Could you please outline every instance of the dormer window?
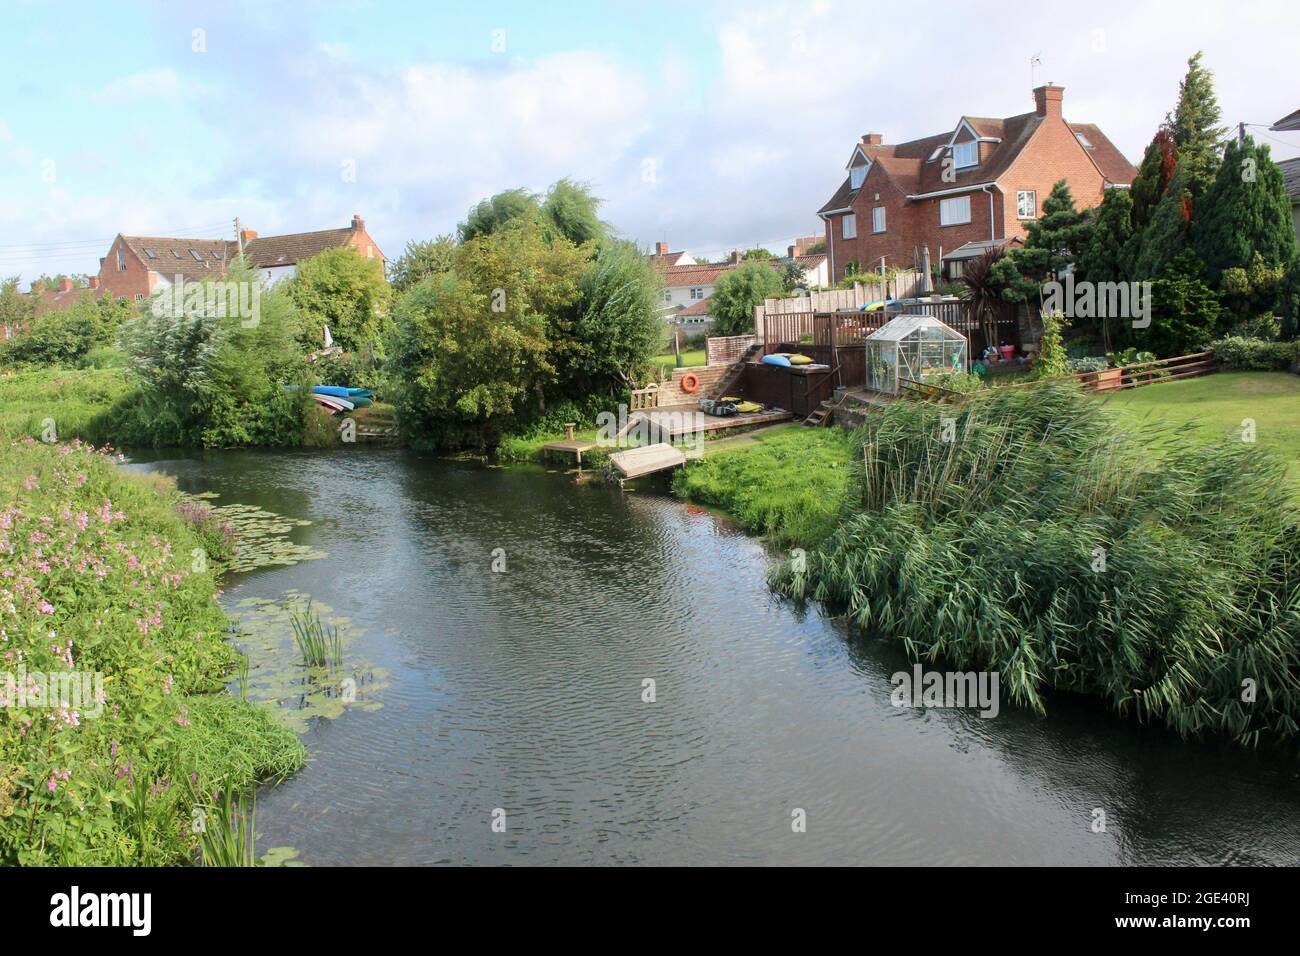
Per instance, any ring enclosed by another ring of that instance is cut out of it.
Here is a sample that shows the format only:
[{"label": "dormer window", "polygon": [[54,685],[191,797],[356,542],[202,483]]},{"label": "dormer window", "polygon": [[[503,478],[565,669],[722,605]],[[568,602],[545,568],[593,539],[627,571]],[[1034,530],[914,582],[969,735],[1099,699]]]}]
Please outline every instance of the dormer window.
[{"label": "dormer window", "polygon": [[979,143],[973,140],[953,145],[953,151],[954,166],[958,169],[977,165],[979,161]]},{"label": "dormer window", "polygon": [[861,187],[865,179],[865,177],[869,169],[869,165],[865,164],[851,168],[851,188],[856,189]]},{"label": "dormer window", "polygon": [[1086,149],[1092,149],[1092,144],[1088,140],[1083,133],[1075,133],[1076,137],[1080,144]]}]

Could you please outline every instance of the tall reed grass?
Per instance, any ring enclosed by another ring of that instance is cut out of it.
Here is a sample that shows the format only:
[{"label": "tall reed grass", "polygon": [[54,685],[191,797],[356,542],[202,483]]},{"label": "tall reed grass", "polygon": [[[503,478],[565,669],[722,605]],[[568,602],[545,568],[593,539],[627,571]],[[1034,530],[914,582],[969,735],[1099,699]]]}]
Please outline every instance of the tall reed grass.
[{"label": "tall reed grass", "polygon": [[1251,444],[1204,446],[1179,428],[1148,426],[1141,432],[1069,383],[996,391],[961,406],[896,401],[854,434],[857,457],[849,518],[807,558],[806,574],[787,565],[776,570],[775,585],[787,595],[838,604],[861,627],[901,639],[915,658],[998,672],[1013,701],[1044,712],[1049,688],[1100,695],[1121,713],[1165,724],[1187,738],[1220,732],[1251,746],[1264,736],[1292,737],[1300,717],[1300,517],[1289,496],[1284,462]]}]

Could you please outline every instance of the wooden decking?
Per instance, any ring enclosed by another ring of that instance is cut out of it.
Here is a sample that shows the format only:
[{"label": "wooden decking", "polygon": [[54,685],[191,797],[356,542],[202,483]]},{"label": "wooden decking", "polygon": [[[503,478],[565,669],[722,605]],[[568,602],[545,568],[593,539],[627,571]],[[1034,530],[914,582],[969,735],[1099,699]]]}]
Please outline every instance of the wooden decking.
[{"label": "wooden decking", "polygon": [[621,434],[626,434],[632,431],[640,421],[647,421],[655,430],[656,437],[669,440],[688,434],[704,433],[757,425],[771,424],[791,420],[794,416],[790,411],[770,409],[755,413],[743,413],[727,417],[712,416],[702,413],[697,404],[662,407],[633,412]]}]

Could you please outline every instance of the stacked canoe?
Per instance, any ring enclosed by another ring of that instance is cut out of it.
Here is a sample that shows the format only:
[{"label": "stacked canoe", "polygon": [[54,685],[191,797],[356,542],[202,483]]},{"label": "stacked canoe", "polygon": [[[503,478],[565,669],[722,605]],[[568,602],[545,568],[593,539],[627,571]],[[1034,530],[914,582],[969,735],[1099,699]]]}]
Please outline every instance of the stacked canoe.
[{"label": "stacked canoe", "polygon": [[357,408],[362,408],[373,404],[373,392],[369,389],[319,385],[313,387],[311,397],[333,414],[342,411],[351,411]]}]

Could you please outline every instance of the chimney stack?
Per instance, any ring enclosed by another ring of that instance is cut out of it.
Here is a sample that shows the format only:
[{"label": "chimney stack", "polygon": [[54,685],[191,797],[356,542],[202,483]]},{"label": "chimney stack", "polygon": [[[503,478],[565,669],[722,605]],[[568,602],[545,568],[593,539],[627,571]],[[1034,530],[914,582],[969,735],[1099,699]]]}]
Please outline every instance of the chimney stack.
[{"label": "chimney stack", "polygon": [[741,255],[739,251],[733,249],[730,255],[730,263],[734,265],[740,263],[741,259]]},{"label": "chimney stack", "polygon": [[59,292],[68,292],[72,290],[74,286],[73,279],[66,277],[64,277],[59,280]]},{"label": "chimney stack", "polygon": [[655,248],[655,255],[661,256],[665,256],[670,252],[667,242],[657,242]]},{"label": "chimney stack", "polygon": [[359,231],[364,230],[365,225],[364,221],[359,214],[354,214],[351,224],[351,228],[355,231]]},{"label": "chimney stack", "polygon": [[1033,94],[1036,106],[1037,116],[1061,118],[1062,114],[1063,87],[1055,86],[1050,83],[1034,89]]},{"label": "chimney stack", "polygon": [[258,233],[257,231],[241,227],[240,234],[241,243],[245,246],[258,238]]},{"label": "chimney stack", "polygon": [[100,280],[98,276],[89,276],[89,285],[92,290],[99,289],[100,285]]},{"label": "chimney stack", "polygon": [[876,133],[868,133],[863,135],[863,142],[867,145],[877,146],[882,145],[882,134]]}]

